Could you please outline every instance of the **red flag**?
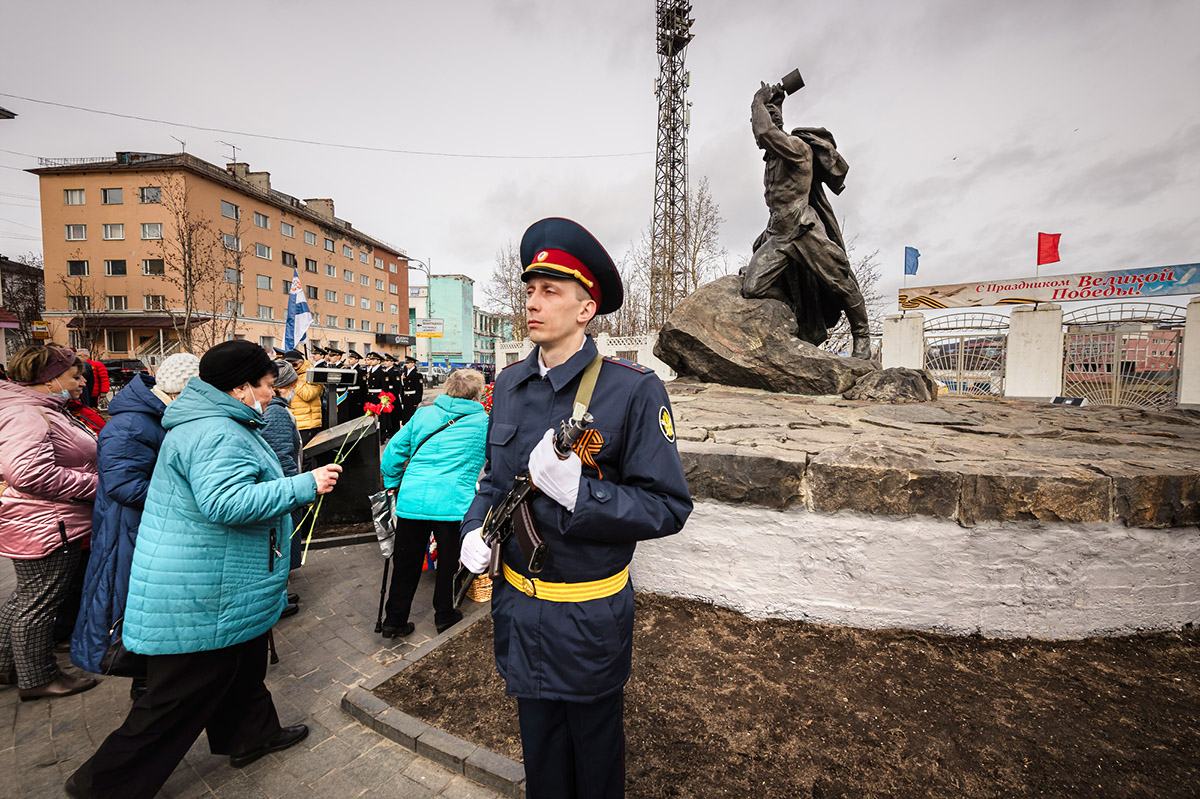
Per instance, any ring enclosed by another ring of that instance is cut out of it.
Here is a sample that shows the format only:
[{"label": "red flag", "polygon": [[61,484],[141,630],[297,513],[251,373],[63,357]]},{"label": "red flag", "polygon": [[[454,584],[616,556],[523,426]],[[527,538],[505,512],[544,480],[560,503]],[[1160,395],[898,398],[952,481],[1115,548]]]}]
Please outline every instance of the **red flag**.
[{"label": "red flag", "polygon": [[1050,234],[1038,232],[1037,265],[1041,265],[1059,262],[1060,260],[1058,248],[1061,234]]}]

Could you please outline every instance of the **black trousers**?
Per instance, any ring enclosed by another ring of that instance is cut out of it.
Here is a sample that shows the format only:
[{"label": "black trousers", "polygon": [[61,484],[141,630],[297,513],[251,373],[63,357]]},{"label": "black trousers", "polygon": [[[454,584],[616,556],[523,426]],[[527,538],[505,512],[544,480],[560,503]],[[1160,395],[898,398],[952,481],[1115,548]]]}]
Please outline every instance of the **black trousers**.
[{"label": "black trousers", "polygon": [[102,743],[96,753],[75,772],[75,779],[85,792],[99,799],[150,799],[155,796],[201,733],[206,729],[212,754],[245,754],[258,748],[281,729],[271,696],[264,683],[267,666],[267,634],[245,642],[214,651],[148,657],[147,693],[135,702],[123,724]]},{"label": "black trousers", "polygon": [[525,770],[527,799],[621,799],[624,795],[625,768],[624,762],[623,691],[591,703],[517,698]]},{"label": "black trousers", "polygon": [[428,541],[431,531],[436,541],[438,552],[438,564],[433,601],[436,623],[448,622],[453,615],[453,581],[460,555],[460,521],[437,521],[397,518],[397,526],[391,579],[386,606],[385,626],[398,628],[409,620],[411,604],[419,582]]},{"label": "black trousers", "polygon": [[70,641],[77,621],[81,605],[86,570],[90,559],[90,548],[81,550],[79,563],[68,582],[65,594],[58,609],[54,626],[53,635],[55,643],[66,641]]}]

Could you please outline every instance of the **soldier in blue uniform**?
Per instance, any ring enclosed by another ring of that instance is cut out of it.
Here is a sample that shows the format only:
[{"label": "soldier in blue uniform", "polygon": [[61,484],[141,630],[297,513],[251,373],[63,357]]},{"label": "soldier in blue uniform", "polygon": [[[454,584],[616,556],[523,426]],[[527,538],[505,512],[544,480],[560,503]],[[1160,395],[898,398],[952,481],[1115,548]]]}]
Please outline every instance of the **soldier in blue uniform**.
[{"label": "soldier in blue uniform", "polygon": [[585,368],[597,357],[596,345],[584,331],[591,317],[619,309],[624,294],[616,268],[602,246],[581,225],[553,217],[530,226],[521,243],[530,338],[537,346],[528,358],[503,370],[496,378],[487,443],[487,461],[476,498],[463,520],[463,564],[474,573],[484,572],[490,552],[478,533],[489,510],[503,499],[517,475],[528,468],[535,487],[531,507],[549,551],[541,573],[530,574],[514,535],[503,550],[504,579],[494,585],[492,602],[497,666],[506,683],[506,694],[517,697],[529,799],[624,796],[623,688],[631,673],[634,597],[627,570],[638,541],[675,534],[693,509],[677,449],[669,399],[661,381],[651,370],[620,359],[603,358],[588,410],[595,419],[566,461],[554,455],[551,438],[561,421],[570,418]]}]

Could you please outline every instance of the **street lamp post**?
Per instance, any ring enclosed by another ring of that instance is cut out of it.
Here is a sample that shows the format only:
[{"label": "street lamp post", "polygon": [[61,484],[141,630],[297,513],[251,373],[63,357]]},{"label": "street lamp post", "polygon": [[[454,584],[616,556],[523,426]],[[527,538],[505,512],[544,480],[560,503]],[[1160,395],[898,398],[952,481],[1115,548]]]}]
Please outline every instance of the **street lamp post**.
[{"label": "street lamp post", "polygon": [[[406,263],[406,267],[411,270],[416,269],[423,271],[426,275],[426,319],[431,318],[431,268],[428,263],[408,256]],[[432,365],[430,345],[430,340],[426,337],[425,354],[425,360],[428,365]],[[412,331],[414,336],[416,331]]]}]

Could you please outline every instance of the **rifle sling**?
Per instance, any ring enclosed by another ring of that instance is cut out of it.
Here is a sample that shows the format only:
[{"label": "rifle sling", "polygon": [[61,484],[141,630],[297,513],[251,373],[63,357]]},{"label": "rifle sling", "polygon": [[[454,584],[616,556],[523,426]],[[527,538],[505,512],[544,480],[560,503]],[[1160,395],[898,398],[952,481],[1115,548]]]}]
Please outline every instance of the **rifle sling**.
[{"label": "rifle sling", "polygon": [[580,420],[586,412],[591,400],[603,359],[601,355],[597,354],[584,370],[574,401],[572,417]]}]

